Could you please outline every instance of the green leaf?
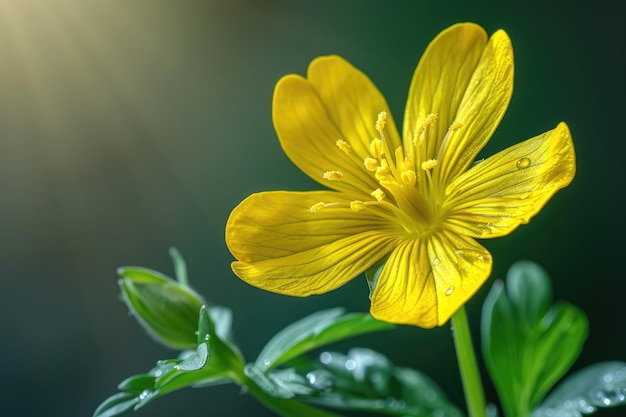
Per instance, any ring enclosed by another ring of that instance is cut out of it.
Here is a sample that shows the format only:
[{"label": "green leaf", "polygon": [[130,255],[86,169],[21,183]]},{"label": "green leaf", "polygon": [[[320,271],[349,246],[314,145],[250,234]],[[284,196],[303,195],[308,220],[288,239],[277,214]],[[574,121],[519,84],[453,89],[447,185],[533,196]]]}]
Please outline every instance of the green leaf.
[{"label": "green leaf", "polygon": [[288,326],[273,337],[265,346],[255,362],[255,366],[261,373],[280,365],[293,358],[313,349],[320,347],[329,343],[366,333],[390,329],[395,326],[376,320],[368,314],[358,313],[343,315],[343,309],[335,308],[314,313]]},{"label": "green leaf", "polygon": [[612,407],[626,405],[626,362],[604,362],[589,366],[573,374],[560,383],[538,408],[532,413],[532,417],[579,417],[583,414],[589,414],[594,412],[599,408]]},{"label": "green leaf", "polygon": [[155,378],[154,375],[148,374],[142,374],[130,377],[121,382],[118,386],[118,390],[130,393],[140,393],[146,389],[152,389],[154,386],[154,382]]},{"label": "green leaf", "polygon": [[495,282],[484,304],[481,328],[483,355],[488,369],[499,395],[505,415],[509,417],[526,416],[542,400],[545,395],[570,367],[577,357],[588,334],[588,322],[583,312],[570,304],[562,302],[551,305],[551,289],[548,276],[542,268],[531,262],[518,262],[511,267],[507,275],[506,287],[500,282]]},{"label": "green leaf", "polygon": [[205,343],[200,343],[194,353],[186,358],[180,363],[176,365],[176,370],[189,371],[194,371],[202,369],[205,365],[207,361],[208,357],[208,349],[206,341]]},{"label": "green leaf", "polygon": [[445,395],[433,381],[425,375],[413,369],[396,367],[382,354],[365,348],[352,348],[347,355],[335,352],[324,352],[320,355],[319,362],[303,367],[300,372],[306,372],[306,378],[310,387],[317,389],[311,394],[297,395],[303,400],[318,405],[344,410],[373,411],[380,414],[422,417],[438,416],[443,417],[462,417],[461,412],[446,400]]},{"label": "green leaf", "polygon": [[124,413],[134,408],[136,404],[140,401],[139,397],[133,394],[122,392],[112,396],[103,402],[94,412],[93,417],[113,417]]},{"label": "green leaf", "polygon": [[[182,388],[194,386],[203,386],[231,381],[241,384],[246,378],[243,371],[243,359],[236,348],[223,341],[217,331],[219,327],[222,334],[230,334],[230,311],[222,307],[207,308],[203,306],[200,310],[198,321],[198,343],[195,350],[182,351],[178,358],[158,361],[156,366],[146,374],[137,375],[126,379],[119,385],[119,389],[124,391],[111,397],[100,405],[93,416],[98,417],[112,417],[123,413],[131,409],[137,409],[168,393]],[[219,326],[211,320],[214,316],[221,320]]]}]

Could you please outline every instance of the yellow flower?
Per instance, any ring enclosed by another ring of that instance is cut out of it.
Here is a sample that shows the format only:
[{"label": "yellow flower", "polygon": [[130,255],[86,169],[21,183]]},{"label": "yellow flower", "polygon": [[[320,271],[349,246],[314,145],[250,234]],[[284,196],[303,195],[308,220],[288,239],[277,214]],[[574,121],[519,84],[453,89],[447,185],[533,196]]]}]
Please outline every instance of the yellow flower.
[{"label": "yellow flower", "polygon": [[248,283],[273,292],[297,296],[328,293],[367,270],[380,260],[387,258],[371,297],[371,313],[378,319],[428,328],[443,324],[478,290],[491,273],[492,257],[475,239],[504,236],[532,218],[557,190],[568,185],[575,175],[575,154],[568,127],[562,122],[554,129],[520,143],[481,161],[474,160],[492,135],[507,108],[513,89],[513,51],[507,34],[499,29],[489,40],[482,27],[465,22],[446,29],[430,43],[414,74],[409,92],[401,139],[385,99],[367,76],[338,56],[319,57],[310,64],[306,78],[288,74],[276,84],[273,101],[273,120],[281,145],[288,156],[303,172],[332,190],[304,192],[276,191],[252,194],[233,210],[226,227],[226,242],[237,261],[231,265],[236,275]]}]

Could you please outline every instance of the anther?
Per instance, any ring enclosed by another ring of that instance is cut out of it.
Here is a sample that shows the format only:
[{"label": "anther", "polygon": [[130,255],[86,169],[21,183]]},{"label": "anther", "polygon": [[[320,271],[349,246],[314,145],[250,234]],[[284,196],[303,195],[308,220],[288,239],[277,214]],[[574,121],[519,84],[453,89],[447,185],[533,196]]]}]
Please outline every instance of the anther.
[{"label": "anther", "polygon": [[339,171],[328,171],[323,173],[323,179],[334,181],[341,181],[343,177],[343,173]]},{"label": "anther", "polygon": [[373,139],[370,144],[370,152],[373,157],[377,159],[380,159],[384,153],[384,143],[379,139]]},{"label": "anther", "polygon": [[336,141],[336,145],[341,151],[347,155],[351,152],[351,146],[345,141],[341,139],[340,139]]},{"label": "anther", "polygon": [[366,205],[365,203],[361,201],[356,200],[351,202],[350,203],[350,207],[352,211],[360,211],[365,209]]},{"label": "anther", "polygon": [[459,122],[455,122],[449,127],[449,131],[453,132],[457,131],[463,127],[464,125],[463,123]]},{"label": "anther", "polygon": [[381,111],[378,115],[378,117],[376,123],[376,129],[379,133],[383,131],[387,121],[387,112],[385,111]]},{"label": "anther", "polygon": [[317,203],[316,203],[309,208],[310,212],[314,213],[318,212],[327,206],[326,205],[324,202],[319,202]]},{"label": "anther", "polygon": [[430,159],[421,163],[421,168],[426,171],[431,170],[437,165],[437,160],[435,159]]},{"label": "anther", "polygon": [[410,170],[406,170],[401,173],[401,179],[404,184],[409,185],[415,185],[417,178],[415,171],[408,169]]},{"label": "anther", "polygon": [[433,113],[430,114],[428,114],[422,123],[415,128],[413,140],[415,146],[416,144],[417,146],[417,141],[422,138],[425,132],[427,127],[433,125],[437,120],[437,114]]},{"label": "anther", "polygon": [[371,196],[375,198],[378,202],[382,202],[385,197],[385,193],[379,188],[376,189],[370,193]]},{"label": "anther", "polygon": [[386,160],[382,160],[380,166],[376,168],[375,173],[375,177],[379,182],[387,180],[392,179],[392,172],[388,165]]},{"label": "anther", "polygon": [[372,172],[376,171],[376,170],[380,165],[379,161],[376,159],[367,157],[364,161],[364,164],[367,170]]}]

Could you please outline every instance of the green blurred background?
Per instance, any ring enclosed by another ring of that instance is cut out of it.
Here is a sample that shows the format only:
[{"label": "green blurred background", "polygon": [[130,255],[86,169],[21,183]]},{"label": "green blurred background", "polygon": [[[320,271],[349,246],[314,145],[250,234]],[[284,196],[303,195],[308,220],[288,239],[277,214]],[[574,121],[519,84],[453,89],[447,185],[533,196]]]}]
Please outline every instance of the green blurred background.
[{"label": "green blurred background", "polygon": [[[249,361],[253,359],[269,336],[294,319],[322,308],[341,305],[352,311],[368,310],[367,285],[362,277],[329,295],[300,300],[262,292],[241,282],[229,271],[231,258],[222,235],[229,211],[250,192],[271,189],[301,190],[319,187],[293,166],[281,150],[271,123],[271,98],[274,85],[284,73],[304,73],[310,60],[322,54],[341,54],[367,73],[385,94],[397,119],[401,119],[411,74],[426,45],[443,28],[460,21],[475,21],[491,32],[503,27],[513,40],[516,58],[516,84],[511,106],[485,155],[554,127],[561,119],[569,122],[577,149],[578,173],[573,185],[557,194],[539,216],[507,238],[483,242],[495,256],[493,279],[502,278],[511,262],[525,258],[539,262],[553,275],[555,298],[570,301],[584,309],[591,321],[591,335],[575,369],[600,360],[626,359],[625,314],[623,183],[624,175],[624,19],[610,2],[531,1],[519,2],[383,1],[166,1],[0,0],[0,289],[3,416],[89,416],[126,376],[147,370],[158,360],[175,354],[149,340],[119,300],[116,267],[140,264],[172,275],[167,249],[174,244],[188,260],[192,284],[211,301],[235,309],[235,335]],[[354,344],[382,350],[396,363],[424,370],[440,383],[455,403],[464,404],[448,326],[428,331],[405,327],[389,333],[356,339]],[[204,390],[189,390],[170,395],[137,412],[136,416],[272,416],[232,384]],[[477,332],[480,307],[491,281],[468,306],[472,327]],[[600,415],[624,415],[618,409]]]}]

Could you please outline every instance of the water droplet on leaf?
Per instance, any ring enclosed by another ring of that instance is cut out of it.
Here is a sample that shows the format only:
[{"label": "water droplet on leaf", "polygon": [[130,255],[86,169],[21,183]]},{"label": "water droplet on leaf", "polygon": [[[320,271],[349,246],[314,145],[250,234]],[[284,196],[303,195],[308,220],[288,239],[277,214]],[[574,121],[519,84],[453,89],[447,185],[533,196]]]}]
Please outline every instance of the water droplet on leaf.
[{"label": "water droplet on leaf", "polygon": [[329,364],[332,360],[333,359],[331,353],[327,352],[322,352],[320,355],[320,362],[323,364]]},{"label": "water droplet on leaf", "polygon": [[328,391],[332,389],[334,385],[334,379],[331,373],[325,370],[315,370],[307,373],[306,377],[307,381],[311,387],[317,390],[322,391]]},{"label": "water droplet on leaf", "polygon": [[592,393],[592,398],[597,401],[601,404],[605,406],[615,405],[626,401],[626,394],[620,390],[616,391],[604,390],[599,390]]}]

